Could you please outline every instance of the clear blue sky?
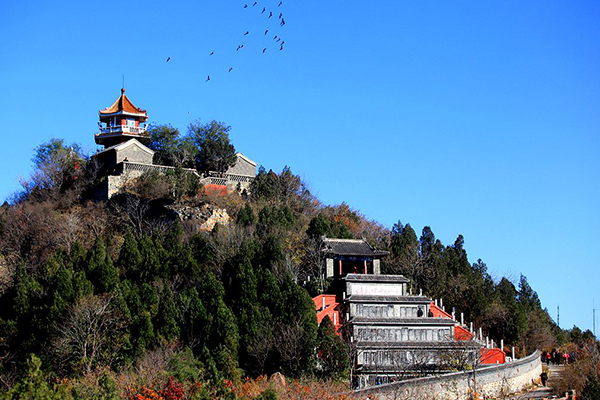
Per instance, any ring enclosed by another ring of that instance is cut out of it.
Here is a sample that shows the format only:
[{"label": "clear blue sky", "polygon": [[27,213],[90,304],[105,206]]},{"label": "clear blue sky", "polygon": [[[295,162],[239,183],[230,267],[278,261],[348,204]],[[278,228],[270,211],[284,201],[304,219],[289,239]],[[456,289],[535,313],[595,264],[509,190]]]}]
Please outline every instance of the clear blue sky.
[{"label": "clear blue sky", "polygon": [[[243,0],[114,2],[54,1],[0,1],[0,138],[0,199],[19,189],[18,178],[30,175],[33,149],[53,136],[80,143],[93,153],[98,110],[108,106],[118,97],[123,73],[128,96],[137,106],[147,109],[151,123],[169,123],[183,131],[192,119],[223,121],[232,126],[231,137],[237,149],[264,166],[278,171],[288,164],[325,204],[344,202],[388,227],[400,219],[419,231],[428,224],[445,245],[463,233],[471,263],[482,257],[496,277],[525,275],[555,319],[559,303],[561,327],[592,329],[592,301],[600,308],[600,227],[600,3],[596,1],[377,1],[291,0],[263,0],[245,9]],[[276,34],[285,40],[284,50],[272,39]],[[286,26],[279,26],[278,12],[283,12]]]}]

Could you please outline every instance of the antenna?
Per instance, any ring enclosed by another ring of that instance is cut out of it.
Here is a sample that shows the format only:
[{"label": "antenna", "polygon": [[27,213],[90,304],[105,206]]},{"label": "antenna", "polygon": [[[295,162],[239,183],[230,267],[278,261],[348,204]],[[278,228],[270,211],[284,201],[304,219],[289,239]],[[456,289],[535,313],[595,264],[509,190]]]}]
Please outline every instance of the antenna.
[{"label": "antenna", "polygon": [[124,81],[125,83],[124,75],[123,73],[122,78],[122,86],[123,90],[125,88],[125,84]]},{"label": "antenna", "polygon": [[557,324],[560,328],[560,308],[558,303],[557,308]]}]

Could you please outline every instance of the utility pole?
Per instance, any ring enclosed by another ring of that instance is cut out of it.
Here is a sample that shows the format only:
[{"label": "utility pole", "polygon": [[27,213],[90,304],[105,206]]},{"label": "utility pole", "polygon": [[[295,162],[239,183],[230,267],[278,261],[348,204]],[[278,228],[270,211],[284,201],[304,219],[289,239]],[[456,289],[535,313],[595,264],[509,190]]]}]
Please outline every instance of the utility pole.
[{"label": "utility pole", "polygon": [[593,310],[592,308],[593,314],[593,332],[595,337],[597,338],[596,333],[596,312],[600,310],[595,308],[595,302],[593,299]]}]

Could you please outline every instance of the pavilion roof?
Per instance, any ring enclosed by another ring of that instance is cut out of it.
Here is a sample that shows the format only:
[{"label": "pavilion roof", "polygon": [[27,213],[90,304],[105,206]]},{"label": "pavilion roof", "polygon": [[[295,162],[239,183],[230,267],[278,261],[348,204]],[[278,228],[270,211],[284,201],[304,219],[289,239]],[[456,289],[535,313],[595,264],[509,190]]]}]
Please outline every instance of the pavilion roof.
[{"label": "pavilion roof", "polygon": [[123,87],[121,90],[121,94],[119,97],[111,106],[99,111],[100,115],[119,114],[124,113],[141,115],[146,116],[146,110],[136,107],[128,98],[125,94],[125,90]]}]

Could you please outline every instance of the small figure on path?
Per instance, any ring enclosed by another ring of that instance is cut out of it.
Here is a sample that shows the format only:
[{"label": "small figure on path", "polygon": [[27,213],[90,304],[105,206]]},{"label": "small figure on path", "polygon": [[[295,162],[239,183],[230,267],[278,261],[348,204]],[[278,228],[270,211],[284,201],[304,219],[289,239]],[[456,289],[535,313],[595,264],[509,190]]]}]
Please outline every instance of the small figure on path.
[{"label": "small figure on path", "polygon": [[542,372],[540,375],[541,381],[543,386],[545,387],[546,385],[547,379],[548,381],[548,376],[546,372]]}]

